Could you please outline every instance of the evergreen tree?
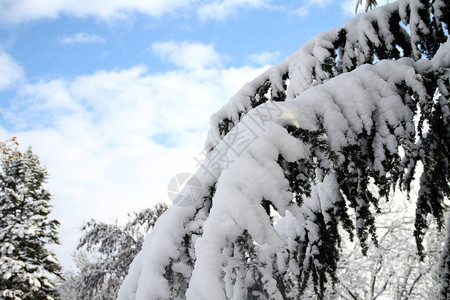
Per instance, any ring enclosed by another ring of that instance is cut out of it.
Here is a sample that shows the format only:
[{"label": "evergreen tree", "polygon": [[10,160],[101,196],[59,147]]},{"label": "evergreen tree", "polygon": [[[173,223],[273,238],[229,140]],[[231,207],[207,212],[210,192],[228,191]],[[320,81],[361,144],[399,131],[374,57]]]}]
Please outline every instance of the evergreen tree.
[{"label": "evergreen tree", "polygon": [[56,259],[54,253],[46,248],[50,244],[58,244],[57,229],[60,222],[49,218],[51,194],[44,186],[48,176],[47,170],[40,163],[37,155],[33,154],[30,147],[22,156],[13,155],[2,160],[2,171],[0,175],[0,298],[17,300],[22,299],[53,299],[58,297],[53,281],[54,275],[60,276],[61,268]]},{"label": "evergreen tree", "polygon": [[71,300],[78,299],[83,300],[87,299],[96,300],[111,300],[116,299],[118,291],[133,259],[141,249],[146,235],[150,232],[159,216],[168,208],[166,204],[161,203],[152,208],[145,209],[129,216],[129,221],[123,226],[116,224],[109,224],[93,220],[90,221],[83,226],[83,235],[79,243],[77,251],[75,254],[75,262],[79,271],[75,273],[71,272],[67,272],[67,281],[63,282],[59,290],[66,295],[61,298]]},{"label": "evergreen tree", "polygon": [[[196,174],[181,192],[176,204],[189,195],[194,205],[173,205],[157,223],[157,227],[133,262],[119,293],[119,299],[164,299],[175,298],[202,299],[290,299],[299,297],[311,286],[318,298],[324,298],[327,286],[337,281],[337,272],[342,236],[340,225],[351,239],[357,237],[364,255],[372,244],[378,245],[375,217],[380,199],[388,200],[395,187],[410,193],[416,173],[420,178],[414,225],[414,235],[419,256],[426,256],[423,239],[432,219],[439,228],[443,226],[445,202],[450,195],[448,166],[450,143],[450,81],[450,42],[448,36],[450,17],[450,2],[442,0],[400,0],[356,16],[342,27],[318,35],[293,54],[246,85],[221,109],[213,115],[206,145],[206,157]],[[193,197],[194,180],[201,185],[199,196]]]}]

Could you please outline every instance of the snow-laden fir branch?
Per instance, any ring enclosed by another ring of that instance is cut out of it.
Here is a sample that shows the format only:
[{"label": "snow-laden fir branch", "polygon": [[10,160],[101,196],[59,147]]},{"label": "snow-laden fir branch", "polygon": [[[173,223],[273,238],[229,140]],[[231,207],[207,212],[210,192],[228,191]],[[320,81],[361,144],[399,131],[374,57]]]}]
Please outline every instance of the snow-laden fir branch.
[{"label": "snow-laden fir branch", "polygon": [[[371,239],[377,243],[374,215],[381,197],[386,197],[397,184],[408,192],[419,162],[423,167],[416,213],[415,234],[420,253],[422,239],[427,226],[427,216],[431,214],[442,224],[444,200],[449,194],[448,164],[450,143],[449,108],[450,42],[446,42],[449,19],[449,5],[444,1],[401,0],[356,17],[340,29],[329,31],[311,40],[297,52],[244,87],[212,119],[212,126],[208,139],[208,155],[193,178],[201,183],[199,200],[191,205],[173,205],[157,222],[154,230],[133,262],[119,294],[119,299],[161,299],[178,298],[199,299],[289,299],[299,297],[308,285],[312,285],[318,297],[324,298],[326,284],[335,280],[341,237],[337,227],[340,223],[352,238],[354,230],[365,254]],[[180,194],[180,199],[190,193],[189,184]],[[376,192],[369,189],[370,184],[376,186]],[[347,213],[354,211],[354,219]]]},{"label": "snow-laden fir branch", "polygon": [[207,149],[213,148],[218,142],[231,128],[237,124],[248,111],[261,104],[270,101],[282,101],[295,98],[307,89],[322,83],[337,75],[350,71],[363,64],[370,64],[383,59],[398,59],[402,57],[411,57],[417,60],[423,56],[433,57],[440,44],[446,41],[446,27],[450,22],[450,9],[444,0],[429,1],[413,0],[400,0],[364,14],[357,15],[340,28],[333,29],[318,35],[309,41],[297,51],[244,86],[225,106],[211,117],[211,127],[206,144]]}]

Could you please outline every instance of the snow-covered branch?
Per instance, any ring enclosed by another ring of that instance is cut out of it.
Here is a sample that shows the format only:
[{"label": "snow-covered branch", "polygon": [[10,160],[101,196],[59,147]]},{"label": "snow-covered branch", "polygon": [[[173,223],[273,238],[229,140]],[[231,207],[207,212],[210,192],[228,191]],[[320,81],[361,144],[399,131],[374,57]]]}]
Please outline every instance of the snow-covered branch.
[{"label": "snow-covered branch", "polygon": [[192,179],[198,181],[197,196],[193,198],[190,181],[178,197],[191,195],[192,205],[174,205],[161,217],[133,263],[119,293],[119,299],[165,299],[173,297],[193,299],[296,298],[311,285],[318,298],[323,298],[330,282],[336,281],[342,236],[339,225],[352,237],[355,230],[363,253],[367,253],[372,242],[378,244],[375,214],[379,209],[379,200],[387,199],[396,185],[409,192],[419,165],[423,165],[415,219],[415,235],[421,254],[425,253],[421,245],[428,223],[428,215],[432,214],[440,226],[444,213],[444,201],[450,193],[448,166],[450,143],[449,77],[450,73],[450,48],[445,27],[449,24],[449,4],[444,1],[401,0],[354,18],[341,28],[319,35],[281,63],[246,85],[213,117],[207,142],[209,154]]}]

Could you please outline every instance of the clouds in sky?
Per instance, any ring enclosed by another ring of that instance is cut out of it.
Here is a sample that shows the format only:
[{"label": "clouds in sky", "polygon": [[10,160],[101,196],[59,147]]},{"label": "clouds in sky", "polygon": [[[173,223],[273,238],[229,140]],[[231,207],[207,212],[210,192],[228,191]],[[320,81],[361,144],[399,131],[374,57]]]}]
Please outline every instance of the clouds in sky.
[{"label": "clouds in sky", "polygon": [[225,0],[219,1],[215,0],[213,1],[209,1],[203,5],[198,8],[198,13],[199,17],[203,20],[214,19],[219,20],[223,20],[232,15],[240,8],[251,8],[255,9],[264,8],[270,8],[270,0]]},{"label": "clouds in sky", "polygon": [[303,17],[309,14],[309,8],[306,6],[301,6],[299,7],[292,12],[292,14],[297,15],[295,16]]},{"label": "clouds in sky", "polygon": [[10,88],[18,82],[22,80],[24,75],[24,71],[22,67],[13,59],[5,52],[0,51],[0,90]]},{"label": "clouds in sky", "polygon": [[[31,145],[50,172],[49,190],[54,194],[53,215],[62,220],[60,235],[64,246],[56,250],[64,265],[70,264],[70,254],[73,250],[79,237],[78,230],[88,212],[89,217],[107,221],[116,217],[124,217],[125,213],[145,208],[161,201],[168,201],[166,188],[171,178],[180,172],[193,172],[197,166],[195,158],[200,159],[209,124],[209,116],[223,105],[243,84],[263,72],[261,68],[245,66],[238,68],[224,68],[220,63],[223,59],[211,45],[191,42],[161,42],[153,45],[156,54],[163,49],[168,53],[164,57],[177,66],[176,70],[159,73],[150,73],[146,65],[137,65],[126,69],[104,70],[68,78],[62,77],[46,80],[26,82],[26,77],[17,88],[15,97],[1,117],[8,125],[8,130],[0,126],[0,137],[17,136],[23,146]],[[0,60],[13,61],[5,54],[1,54]],[[211,58],[203,61],[201,54]],[[20,70],[20,66],[14,65],[14,69]]]},{"label": "clouds in sky", "polygon": [[219,67],[222,65],[222,57],[215,50],[213,46],[200,43],[190,42],[185,41],[179,42],[170,41],[168,42],[157,42],[152,44],[152,48],[153,52],[163,59],[173,64],[178,67],[188,69]]},{"label": "clouds in sky", "polygon": [[149,1],[133,0],[121,1],[99,0],[62,0],[58,1],[50,0],[40,0],[38,5],[32,0],[6,0],[0,2],[0,19],[4,23],[15,24],[43,18],[49,18],[53,19],[63,14],[82,18],[87,17],[97,17],[104,20],[122,19],[127,18],[136,13],[147,15],[154,17],[159,17],[164,14],[172,13],[181,9],[188,9],[197,11],[200,17],[204,19],[222,19],[235,12],[237,8],[242,7],[258,8],[266,6],[270,0],[224,0],[220,1],[172,0],[155,0]]},{"label": "clouds in sky", "polygon": [[306,1],[309,6],[326,6],[332,3],[332,0],[308,0]]},{"label": "clouds in sky", "polygon": [[[308,15],[313,9],[322,8],[326,7],[332,4],[334,2],[331,0],[303,0],[298,8],[292,11],[291,10],[291,14],[301,17],[304,17]],[[354,0],[340,0],[343,1],[356,1]]]},{"label": "clouds in sky", "polygon": [[[128,19],[135,14],[141,14],[153,17],[160,17],[166,14],[171,14],[189,11],[195,13],[202,20],[224,20],[237,13],[241,9],[281,9],[292,13],[292,9],[277,4],[271,0],[159,0],[146,1],[136,0],[119,1],[101,0],[40,0],[38,6],[34,0],[2,0],[0,3],[0,24],[18,24],[40,19],[55,19],[62,15],[73,16],[80,18],[92,17],[101,19],[109,22],[119,19]],[[331,4],[332,0],[306,0],[301,2],[301,6],[295,11],[297,15],[304,16],[314,7],[323,7]],[[346,13],[350,10],[350,6],[353,6],[351,11],[354,11],[355,0],[346,0],[341,6]]]},{"label": "clouds in sky", "polygon": [[105,39],[97,35],[87,33],[83,32],[81,32],[74,34],[74,35],[61,37],[59,40],[60,43],[67,45],[77,44],[96,43],[104,43]]},{"label": "clouds in sky", "polygon": [[181,8],[188,7],[197,1],[191,0],[155,0],[149,1],[133,0],[121,1],[99,0],[61,0],[57,1],[51,0],[40,0],[38,6],[35,0],[4,0],[0,2],[0,18],[1,22],[11,24],[16,24],[38,19],[47,18],[54,19],[63,14],[82,18],[89,17],[97,17],[104,20],[120,19],[127,18],[134,13],[139,13],[155,17],[157,17]]},{"label": "clouds in sky", "polygon": [[259,65],[264,65],[278,63],[281,58],[281,54],[278,50],[273,52],[265,52],[257,54],[254,54],[250,55],[250,57],[251,61]]}]

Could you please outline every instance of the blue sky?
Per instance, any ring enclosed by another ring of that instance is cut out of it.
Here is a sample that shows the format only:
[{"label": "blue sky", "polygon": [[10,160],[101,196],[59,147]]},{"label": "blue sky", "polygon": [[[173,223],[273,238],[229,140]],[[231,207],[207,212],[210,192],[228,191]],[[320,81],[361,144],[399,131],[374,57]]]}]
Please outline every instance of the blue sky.
[{"label": "blue sky", "polygon": [[49,170],[50,178],[48,186],[53,195],[53,215],[62,222],[60,233],[63,246],[55,248],[59,259],[66,267],[71,265],[71,254],[80,235],[78,229],[90,217],[108,222],[114,218],[123,219],[126,213],[169,200],[166,191],[169,180],[178,173],[194,171],[209,127],[209,117],[227,101],[243,84],[292,53],[316,34],[341,25],[352,16],[355,0],[305,0],[287,1],[253,0],[154,0],[149,1],[73,0],[0,0],[0,136],[2,140],[16,135],[23,148],[31,145]]}]

